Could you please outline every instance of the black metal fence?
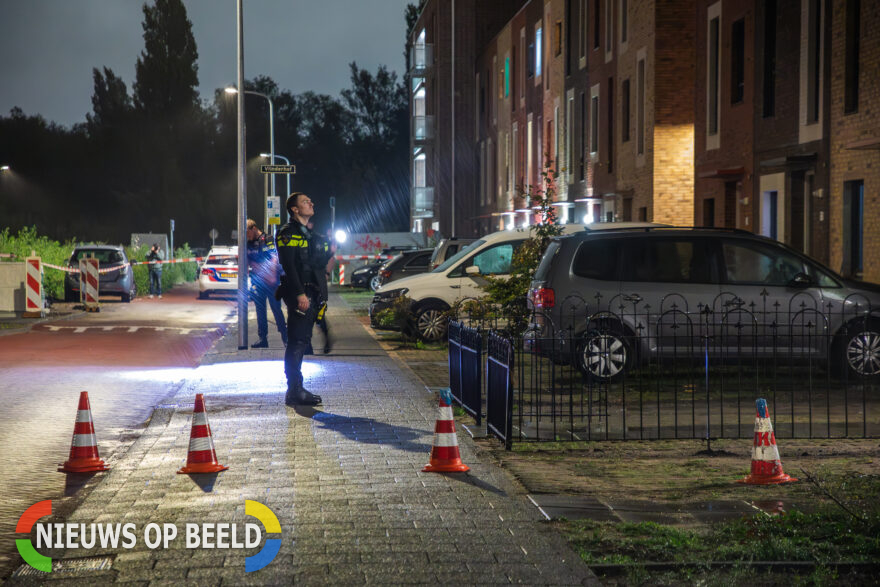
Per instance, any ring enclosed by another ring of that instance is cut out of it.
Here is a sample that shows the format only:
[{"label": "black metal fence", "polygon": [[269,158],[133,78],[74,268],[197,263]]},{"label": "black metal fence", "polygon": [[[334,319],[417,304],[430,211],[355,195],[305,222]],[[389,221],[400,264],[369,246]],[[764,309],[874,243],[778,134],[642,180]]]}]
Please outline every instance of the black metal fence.
[{"label": "black metal fence", "polygon": [[475,419],[477,426],[481,425],[484,409],[482,376],[483,338],[479,330],[465,326],[458,322],[450,321],[448,330],[450,387],[454,401]]},{"label": "black metal fence", "polygon": [[[582,299],[562,301],[564,312],[532,316],[533,329],[522,336],[505,338],[490,330],[488,337],[486,404],[488,430],[505,441],[543,441],[752,438],[757,397],[767,399],[777,438],[880,437],[880,375],[870,375],[875,366],[880,373],[880,324],[866,305],[852,300],[821,306],[796,294],[783,305],[759,294],[763,307],[730,294],[690,309],[684,294],[666,295],[655,311],[635,295],[603,305],[602,311]],[[475,378],[459,366],[458,373],[462,381]]]}]

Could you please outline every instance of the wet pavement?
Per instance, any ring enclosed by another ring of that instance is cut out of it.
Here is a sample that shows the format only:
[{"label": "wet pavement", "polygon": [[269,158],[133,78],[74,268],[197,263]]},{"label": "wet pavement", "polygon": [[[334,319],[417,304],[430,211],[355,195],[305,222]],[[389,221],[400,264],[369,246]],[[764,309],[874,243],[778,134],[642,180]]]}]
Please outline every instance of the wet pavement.
[{"label": "wet pavement", "polygon": [[89,392],[100,456],[111,465],[116,462],[118,452],[127,448],[143,431],[154,408],[183,384],[201,357],[225,331],[232,307],[229,302],[197,302],[191,285],[175,288],[161,299],[138,299],[127,305],[115,300],[102,302],[102,312],[88,313],[76,310],[73,304],[58,304],[45,319],[4,319],[0,331],[0,447],[0,493],[4,498],[0,503],[0,577],[9,573],[18,557],[14,544],[16,523],[23,510],[38,500],[77,494],[64,474],[56,472],[57,465],[68,457],[80,390]]},{"label": "wet pavement", "polygon": [[[149,522],[174,524],[183,537],[186,523],[225,522],[242,524],[255,521],[245,513],[245,499],[262,502],[279,518],[281,535],[263,532],[263,538],[281,539],[280,551],[268,566],[249,575],[244,561],[258,550],[185,548],[185,540],[173,541],[168,548],[149,549],[140,538],[134,548],[50,550],[57,563],[80,565],[79,571],[29,577],[24,572],[9,583],[47,581],[257,584],[294,583],[322,584],[457,583],[597,584],[595,577],[542,515],[515,480],[479,452],[466,432],[457,434],[463,459],[472,469],[467,474],[424,474],[438,412],[436,399],[405,364],[385,353],[338,297],[332,297],[330,319],[339,343],[332,354],[308,357],[304,366],[307,387],[325,398],[320,409],[293,409],[283,406],[282,347],[271,332],[269,350],[238,350],[234,326],[155,413],[146,429],[65,520],[80,523],[133,522],[141,531]],[[186,460],[195,393],[204,393],[218,459],[230,469],[213,475],[176,475]],[[86,557],[107,557],[89,563]]]}]

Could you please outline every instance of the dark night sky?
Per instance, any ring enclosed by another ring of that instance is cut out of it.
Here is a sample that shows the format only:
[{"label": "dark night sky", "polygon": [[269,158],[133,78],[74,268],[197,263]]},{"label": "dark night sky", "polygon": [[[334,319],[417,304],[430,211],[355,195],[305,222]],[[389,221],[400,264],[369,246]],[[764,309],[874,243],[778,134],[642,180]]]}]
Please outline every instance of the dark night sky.
[{"label": "dark night sky", "polygon": [[[18,106],[28,115],[39,115],[66,126],[83,121],[91,110],[92,68],[108,66],[125,81],[131,93],[136,60],[143,49],[143,0],[0,0],[0,115],[7,116],[11,107]],[[382,64],[402,76],[406,5],[415,0],[244,0],[245,77],[250,79],[262,74],[273,78],[281,89],[297,93],[310,90],[335,96],[349,83],[348,63],[355,59],[360,67],[372,71]],[[212,101],[214,89],[236,82],[236,2],[232,0],[184,0],[199,52],[199,89],[202,100]]]}]

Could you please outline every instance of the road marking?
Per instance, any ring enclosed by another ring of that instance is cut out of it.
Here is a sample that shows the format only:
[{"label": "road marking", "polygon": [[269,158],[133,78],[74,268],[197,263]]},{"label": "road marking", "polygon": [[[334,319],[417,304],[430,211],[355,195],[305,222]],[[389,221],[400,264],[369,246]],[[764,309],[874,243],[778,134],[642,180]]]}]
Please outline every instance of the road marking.
[{"label": "road marking", "polygon": [[217,327],[186,327],[164,326],[125,326],[121,325],[101,326],[61,326],[45,325],[44,328],[51,332],[71,331],[76,334],[85,333],[90,329],[97,330],[104,332],[111,332],[118,329],[124,330],[128,333],[135,333],[141,330],[152,330],[156,332],[175,332],[181,335],[188,335],[194,333],[213,333],[217,332],[222,333],[222,329]]}]

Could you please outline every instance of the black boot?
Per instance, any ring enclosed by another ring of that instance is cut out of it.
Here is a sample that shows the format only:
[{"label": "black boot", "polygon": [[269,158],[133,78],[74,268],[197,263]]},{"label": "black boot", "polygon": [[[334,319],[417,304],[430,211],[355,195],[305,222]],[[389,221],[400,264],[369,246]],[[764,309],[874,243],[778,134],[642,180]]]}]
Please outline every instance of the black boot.
[{"label": "black boot", "polygon": [[251,345],[251,348],[268,348],[268,342],[266,338],[261,338],[256,342]]},{"label": "black boot", "polygon": [[314,406],[322,404],[322,399],[319,395],[313,394],[302,388],[298,390],[294,390],[288,389],[285,399],[285,404],[289,406]]}]

